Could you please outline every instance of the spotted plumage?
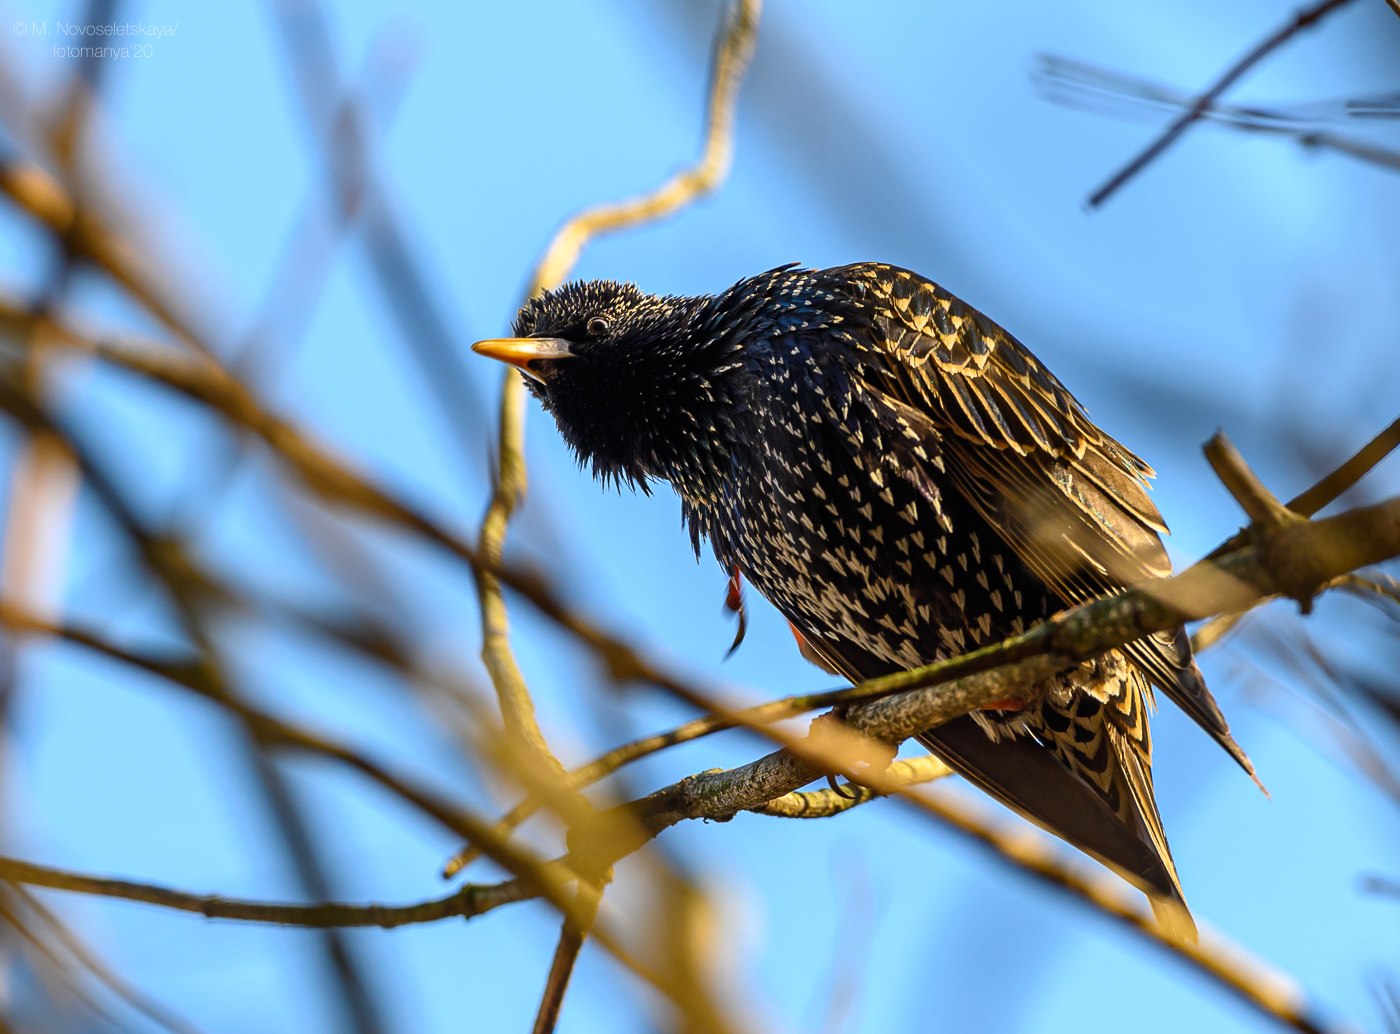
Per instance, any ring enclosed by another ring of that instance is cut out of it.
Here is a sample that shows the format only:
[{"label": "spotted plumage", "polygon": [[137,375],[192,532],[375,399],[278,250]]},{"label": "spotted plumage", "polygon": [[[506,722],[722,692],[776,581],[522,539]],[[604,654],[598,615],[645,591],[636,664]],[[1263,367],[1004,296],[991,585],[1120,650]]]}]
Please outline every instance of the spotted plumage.
[{"label": "spotted plumage", "polygon": [[[1091,422],[1078,402],[1032,354],[1000,327],[935,284],[907,270],[869,262],[821,271],[782,266],[714,296],[658,298],[610,281],[571,284],[528,304],[517,318],[514,337],[477,347],[522,369],[574,452],[603,480],[643,487],[662,479],[676,488],[697,555],[706,539],[726,572],[744,577],[790,621],[807,653],[854,681],[922,665],[1004,638],[1072,604],[1171,569],[1158,535],[1166,529],[1144,488],[1152,470]],[[978,786],[1117,870],[1155,897],[1181,903],[1181,890],[1153,797],[1148,719],[1155,682],[1252,773],[1193,662],[1181,630],[1132,643],[1048,681],[1028,707],[979,713],[926,732],[920,740]]]}]

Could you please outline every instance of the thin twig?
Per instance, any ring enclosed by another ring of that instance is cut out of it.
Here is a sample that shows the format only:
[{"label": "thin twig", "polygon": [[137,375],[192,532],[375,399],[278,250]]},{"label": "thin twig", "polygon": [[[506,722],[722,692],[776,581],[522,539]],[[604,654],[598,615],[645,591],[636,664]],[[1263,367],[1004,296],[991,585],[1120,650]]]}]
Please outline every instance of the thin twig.
[{"label": "thin twig", "polygon": [[145,882],[94,876],[0,856],[0,881],[144,903],[212,918],[313,928],[374,926],[386,929],[453,918],[470,918],[504,905],[541,896],[537,883],[518,879],[491,885],[465,885],[447,896],[406,905],[356,904],[329,902],[310,904],[275,903],[196,894]]},{"label": "thin twig", "polygon": [[[565,919],[562,923],[560,935],[532,1030],[534,1034],[552,1034],[556,1027],[564,996],[588,929],[587,925],[580,927],[571,919]],[[581,918],[591,925],[601,903],[602,887],[582,880],[579,885],[580,910]]]},{"label": "thin twig", "polygon": [[1066,860],[1047,838],[1030,829],[996,824],[948,794],[920,794],[924,811],[935,813],[944,824],[986,847],[1041,882],[1056,887],[1136,933],[1167,955],[1184,961],[1265,1016],[1303,1034],[1351,1034],[1352,1028],[1322,1015],[1291,976],[1269,968],[1242,950],[1207,931],[1194,943],[1171,935],[1153,919],[1121,881],[1103,879]]},{"label": "thin twig", "polygon": [[1220,76],[1213,85],[1198,97],[1193,105],[1179,117],[1148,146],[1092,194],[1086,203],[1089,208],[1098,208],[1131,179],[1161,154],[1194,123],[1199,120],[1217,99],[1257,63],[1287,41],[1346,4],[1350,0],[1323,0],[1317,4],[1298,13],[1292,20],[1259,43]]},{"label": "thin twig", "polygon": [[[0,894],[0,929],[7,934],[17,934],[29,956],[29,961],[37,976],[52,989],[53,982],[61,983],[73,999],[89,1010],[106,1026],[119,1027],[119,1020],[93,992],[80,981],[72,969],[52,946],[39,936],[24,919],[13,911],[5,897]],[[53,979],[46,979],[50,973]]]},{"label": "thin twig", "polygon": [[[1400,97],[1384,93],[1373,101],[1359,99],[1333,105],[1304,105],[1292,108],[1230,105],[1215,102],[1204,111],[1202,118],[1238,131],[1284,137],[1309,150],[1328,150],[1392,171],[1400,171],[1400,151],[1378,146],[1368,141],[1315,128],[1317,123],[1335,117],[1396,117],[1400,112]],[[1126,73],[1111,72],[1086,63],[1053,56],[1043,56],[1034,76],[1050,101],[1085,110],[1109,113],[1108,101],[1125,102],[1127,112],[1152,115],[1161,107],[1177,112],[1189,109],[1194,99],[1178,91]]]},{"label": "thin twig", "polygon": [[1312,486],[1289,501],[1287,509],[1304,516],[1312,516],[1353,486],[1400,445],[1400,418],[1397,418],[1342,465],[1325,476]]},{"label": "thin twig", "polygon": [[177,1034],[191,1034],[196,1028],[162,1004],[132,985],[113,970],[100,958],[50,909],[34,894],[21,885],[11,885],[11,890],[44,925],[57,943],[99,982],[115,996],[158,1025]]},{"label": "thin twig", "polygon": [[[511,649],[507,609],[500,582],[489,569],[476,568],[477,597],[481,616],[482,640],[481,656],[498,697],[502,719],[514,746],[540,767],[540,775],[563,784],[566,778],[565,769],[551,750],[538,723],[533,700]],[[523,450],[524,418],[524,387],[509,381],[504,385],[499,416],[497,472],[478,540],[477,554],[484,565],[494,568],[501,565],[506,528],[526,490],[527,476]]]}]

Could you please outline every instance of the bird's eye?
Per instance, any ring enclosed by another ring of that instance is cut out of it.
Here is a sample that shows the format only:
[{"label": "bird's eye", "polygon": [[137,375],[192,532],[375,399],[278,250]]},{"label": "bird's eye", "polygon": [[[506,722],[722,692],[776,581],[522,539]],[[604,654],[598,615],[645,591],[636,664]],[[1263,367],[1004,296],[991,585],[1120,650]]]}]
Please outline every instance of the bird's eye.
[{"label": "bird's eye", "polygon": [[586,331],[590,337],[600,337],[606,334],[610,328],[610,323],[607,318],[600,316],[594,316],[588,320],[586,327]]}]

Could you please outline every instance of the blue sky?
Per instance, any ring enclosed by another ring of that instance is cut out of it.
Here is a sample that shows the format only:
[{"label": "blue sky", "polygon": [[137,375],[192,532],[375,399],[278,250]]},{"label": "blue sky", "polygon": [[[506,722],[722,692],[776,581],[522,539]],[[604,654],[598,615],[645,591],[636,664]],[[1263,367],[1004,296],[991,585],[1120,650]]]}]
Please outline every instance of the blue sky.
[{"label": "blue sky", "polygon": [[[1400,396],[1399,198],[1395,174],[1210,127],[1194,130],[1099,213],[1082,201],[1155,127],[1058,108],[1038,97],[1029,78],[1037,53],[1061,53],[1190,88],[1207,81],[1281,18],[1276,4],[866,4],[770,4],[741,102],[734,172],[720,193],[661,224],[594,243],[577,273],[634,280],[654,292],[704,293],[788,260],[819,266],[873,258],[916,268],[993,316],[1045,358],[1103,425],[1153,462],[1175,558],[1194,559],[1239,527],[1240,514],[1200,456],[1199,445],[1223,427],[1271,487],[1290,496],[1394,417]],[[328,5],[339,68],[372,99],[375,170],[447,317],[487,427],[498,372],[465,352],[471,340],[503,332],[552,229],[579,207],[646,189],[694,155],[717,4],[515,2]],[[787,823],[753,816],[670,831],[659,845],[715,894],[733,991],[770,1030],[818,1028],[837,965],[862,976],[844,1030],[1255,1030],[1267,1024],[1178,965],[938,828],[878,803],[831,822]],[[1200,920],[1300,978],[1322,1005],[1374,1028],[1373,982],[1400,959],[1394,904],[1361,892],[1362,874],[1397,870],[1396,805],[1306,740],[1310,711],[1261,675],[1256,653],[1240,642],[1204,657],[1205,672],[1274,797],[1265,801],[1224,755],[1170,708],[1156,720],[1158,795],[1187,893]],[[176,28],[108,69],[99,135],[103,173],[141,203],[136,232],[215,340],[227,348],[249,329],[275,283],[290,226],[321,225],[325,180],[290,92],[289,49],[262,5],[128,4],[124,20]],[[122,670],[54,646],[28,649],[4,769],[6,851],[51,864],[233,895],[278,898],[296,893],[217,711]],[[756,605],[748,643],[725,665],[724,575],[693,561],[673,497],[605,494],[578,470],[533,404],[528,435],[533,494],[512,540],[523,556],[559,566],[574,600],[667,659],[754,700],[831,684],[797,656],[776,613]],[[431,401],[353,234],[336,253],[300,333],[274,343],[270,398],[356,463],[456,528],[472,532],[482,508],[487,436],[460,449]],[[334,1030],[336,1020],[304,989],[323,979],[304,935],[54,895],[49,899],[134,981],[210,1030]],[[394,1030],[521,1030],[534,1012],[557,925],[545,907],[524,904],[469,923],[355,934]],[[246,691],[271,709],[336,734],[490,813],[511,801],[460,763],[446,725],[391,679],[267,627],[230,629],[225,647]],[[287,766],[327,845],[340,898],[406,901],[441,893],[435,870],[455,846],[435,828],[351,777],[308,761]],[[163,513],[217,439],[188,408],[105,370],[75,365],[62,370],[55,396],[113,468],[135,478],[150,514]],[[604,695],[589,661],[519,606],[515,638],[547,732],[563,758],[578,763],[622,736],[674,725],[687,712],[646,691]],[[308,601],[333,599],[336,584],[293,534],[272,464],[248,461],[199,537],[200,554],[238,579]],[[1233,96],[1262,103],[1305,101],[1393,88],[1400,19],[1370,1],[1354,5],[1262,66]],[[169,616],[136,577],[98,508],[85,495],[77,508],[62,593],[65,610],[139,643],[170,635]],[[429,550],[359,526],[413,592],[389,607],[441,663],[482,684],[471,583]],[[652,1029],[647,999],[602,953],[585,950],[560,1029],[574,1032]],[[75,5],[37,0],[0,11],[4,63],[35,99],[72,70],[47,39],[15,26],[77,17]],[[762,744],[731,733],[638,765],[627,785],[644,792],[690,771],[752,759]],[[32,228],[7,209],[0,216],[0,291],[31,292],[47,268]],[[1367,609],[1328,599],[1309,630],[1340,657],[1364,653],[1379,640]],[[97,326],[155,335],[157,329],[98,279],[80,281],[74,309]],[[610,901],[618,922],[646,906],[622,868]],[[1298,635],[1293,610],[1277,603],[1256,617]],[[1400,486],[1394,463],[1373,475],[1376,494]],[[8,426],[0,435],[7,468],[16,448]]]}]

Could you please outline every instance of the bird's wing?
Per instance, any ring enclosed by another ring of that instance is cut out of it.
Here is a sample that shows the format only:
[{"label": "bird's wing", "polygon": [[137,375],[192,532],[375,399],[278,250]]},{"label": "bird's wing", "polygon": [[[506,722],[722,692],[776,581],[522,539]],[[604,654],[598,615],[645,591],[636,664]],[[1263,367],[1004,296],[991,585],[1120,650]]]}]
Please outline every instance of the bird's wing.
[{"label": "bird's wing", "polygon": [[[1159,535],[1167,529],[1145,488],[1153,472],[1143,461],[1093,424],[1078,401],[1024,346],[994,322],[916,273],[867,263],[842,269],[842,279],[855,285],[857,309],[871,325],[852,329],[856,384],[874,410],[902,432],[903,438],[939,441],[948,480],[999,533],[1030,570],[1068,604],[1081,602],[1172,571]],[[1124,650],[1156,683],[1251,774],[1255,773],[1195,666],[1184,629],[1130,643]]]}]

